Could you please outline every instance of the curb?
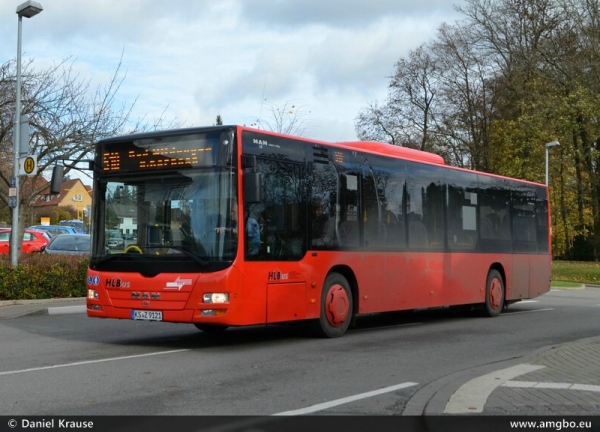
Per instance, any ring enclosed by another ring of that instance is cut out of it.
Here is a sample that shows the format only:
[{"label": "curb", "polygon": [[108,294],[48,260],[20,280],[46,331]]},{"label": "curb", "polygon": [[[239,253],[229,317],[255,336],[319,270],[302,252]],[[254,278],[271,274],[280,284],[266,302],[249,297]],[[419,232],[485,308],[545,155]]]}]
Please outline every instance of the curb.
[{"label": "curb", "polygon": [[79,297],[77,298],[59,298],[43,299],[21,300],[0,300],[0,307],[5,306],[22,306],[29,305],[46,304],[50,305],[55,304],[60,304],[78,302],[85,302],[87,298],[83,297]]},{"label": "curb", "polygon": [[75,305],[77,306],[72,306],[54,307],[46,309],[47,315],[58,315],[71,314],[86,313],[86,305]]},{"label": "curb", "polygon": [[0,301],[0,320],[15,318],[26,316],[53,315],[82,313],[86,313],[86,298],[81,297],[79,298],[64,298],[44,299],[22,300],[4,300]]}]

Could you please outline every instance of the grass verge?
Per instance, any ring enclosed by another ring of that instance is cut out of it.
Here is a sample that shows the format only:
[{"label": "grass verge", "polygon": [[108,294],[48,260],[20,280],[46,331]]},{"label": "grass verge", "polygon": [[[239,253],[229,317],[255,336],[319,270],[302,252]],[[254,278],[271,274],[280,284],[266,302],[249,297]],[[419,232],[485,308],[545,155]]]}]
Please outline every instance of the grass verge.
[{"label": "grass verge", "polygon": [[591,284],[600,285],[600,263],[594,262],[584,262],[562,261],[553,261],[552,266],[552,274],[553,286],[555,282],[569,282],[583,284]]}]

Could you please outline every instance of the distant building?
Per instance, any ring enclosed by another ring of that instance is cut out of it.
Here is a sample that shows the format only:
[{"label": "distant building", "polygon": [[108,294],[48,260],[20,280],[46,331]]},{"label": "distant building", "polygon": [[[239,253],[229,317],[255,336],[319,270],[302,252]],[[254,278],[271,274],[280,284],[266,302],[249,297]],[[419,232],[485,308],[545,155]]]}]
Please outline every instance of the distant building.
[{"label": "distant building", "polygon": [[31,206],[32,214],[32,224],[38,224],[40,216],[44,216],[51,215],[53,210],[57,208],[72,208],[76,213],[73,217],[88,223],[90,217],[87,213],[92,204],[91,187],[83,184],[80,179],[64,180],[59,194],[51,194],[49,184],[47,189],[41,192],[37,199]]},{"label": "distant building", "polygon": [[111,207],[115,212],[118,219],[118,226],[115,228],[120,231],[124,238],[129,239],[137,236],[137,215],[134,209],[130,205],[122,204],[112,204]]}]

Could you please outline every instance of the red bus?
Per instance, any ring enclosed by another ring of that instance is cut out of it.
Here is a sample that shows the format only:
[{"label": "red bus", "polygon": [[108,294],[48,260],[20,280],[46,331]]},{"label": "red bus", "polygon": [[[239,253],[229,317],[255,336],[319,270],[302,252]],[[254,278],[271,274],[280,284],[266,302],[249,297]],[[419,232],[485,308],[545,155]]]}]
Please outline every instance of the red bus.
[{"label": "red bus", "polygon": [[[87,278],[87,315],[93,317],[190,323],[204,331],[219,331],[230,327],[306,320],[321,337],[343,336],[355,316],[380,312],[463,305],[476,306],[487,316],[497,316],[507,304],[541,295],[549,290],[551,273],[550,234],[550,212],[547,189],[544,185],[446,166],[438,155],[375,142],[326,143],[238,126],[216,126],[127,135],[99,141],[96,148],[93,194],[93,245]],[[114,230],[124,233],[125,243],[122,250],[107,247],[107,232]]]}]

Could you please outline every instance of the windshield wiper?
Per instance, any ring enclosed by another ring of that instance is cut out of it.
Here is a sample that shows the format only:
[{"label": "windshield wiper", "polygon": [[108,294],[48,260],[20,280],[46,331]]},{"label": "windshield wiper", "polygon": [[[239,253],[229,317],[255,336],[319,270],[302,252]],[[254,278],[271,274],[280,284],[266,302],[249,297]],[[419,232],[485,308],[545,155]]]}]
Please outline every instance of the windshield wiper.
[{"label": "windshield wiper", "polygon": [[116,254],[112,254],[106,255],[101,258],[95,258],[94,261],[96,264],[100,264],[119,258],[127,257],[130,259],[134,258],[131,254],[119,253]]},{"label": "windshield wiper", "polygon": [[[196,262],[206,267],[210,264],[209,261],[203,259],[198,256],[184,247],[178,246],[152,246],[148,247],[143,247],[139,248],[143,251],[148,250],[164,249],[177,251],[182,253],[188,257],[192,258]],[[169,253],[167,251],[167,256]]]}]

